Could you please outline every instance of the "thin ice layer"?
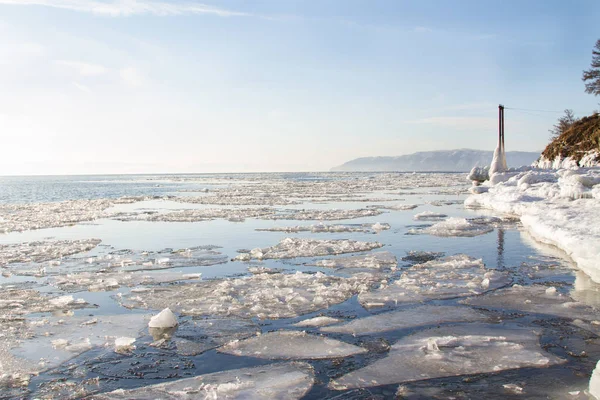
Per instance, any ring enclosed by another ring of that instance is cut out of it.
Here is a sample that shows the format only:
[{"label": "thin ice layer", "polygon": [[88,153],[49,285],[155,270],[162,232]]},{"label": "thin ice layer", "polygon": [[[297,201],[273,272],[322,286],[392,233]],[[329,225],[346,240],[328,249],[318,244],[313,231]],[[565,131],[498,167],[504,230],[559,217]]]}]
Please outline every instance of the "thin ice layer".
[{"label": "thin ice layer", "polygon": [[337,340],[321,336],[309,334],[305,332],[295,331],[278,331],[264,334],[240,341],[234,341],[218,349],[218,351],[239,356],[247,356],[259,358],[274,359],[321,359],[345,357],[358,354],[367,353],[366,349]]},{"label": "thin ice layer", "polygon": [[311,389],[314,383],[314,374],[313,369],[308,363],[290,362],[220,372],[127,390],[121,389],[108,393],[92,396],[92,399],[164,399],[255,399],[259,400],[268,399],[300,399]]},{"label": "thin ice layer", "polygon": [[577,318],[591,321],[600,319],[600,316],[597,310],[580,302],[573,300],[570,296],[558,292],[556,288],[540,285],[523,286],[519,285],[513,285],[512,287],[499,290],[495,292],[484,295],[463,300],[462,303],[474,306],[509,309],[535,313],[552,315],[565,318]]},{"label": "thin ice layer", "polygon": [[483,322],[487,320],[487,316],[481,312],[468,307],[444,306],[438,306],[424,305],[419,307],[403,310],[393,311],[353,320],[344,324],[322,327],[320,331],[331,333],[339,333],[350,334],[359,336],[398,330],[452,322]]},{"label": "thin ice layer", "polygon": [[370,254],[354,256],[332,258],[315,261],[316,266],[331,268],[353,268],[378,269],[376,270],[387,268],[394,269],[397,265],[397,259],[392,253],[386,251],[382,252],[377,252]]},{"label": "thin ice layer", "polygon": [[330,382],[329,387],[336,390],[377,386],[445,377],[495,372],[526,367],[548,367],[565,361],[541,349],[537,335],[530,330],[516,327],[511,328],[493,325],[468,324],[464,325],[426,330],[404,338],[393,345],[388,356],[365,367],[347,374]]},{"label": "thin ice layer", "polygon": [[411,302],[421,302],[430,300],[463,297],[486,292],[508,284],[511,280],[507,273],[490,269],[486,269],[481,259],[477,259],[464,255],[459,255],[446,257],[415,265],[405,270],[399,279],[370,292],[362,292],[358,297],[360,304],[367,308]]},{"label": "thin ice layer", "polygon": [[345,301],[352,296],[363,291],[369,290],[374,278],[370,275],[357,275],[349,278],[333,277],[319,272],[314,274],[298,272],[291,274],[258,274],[241,278],[205,281],[193,284],[135,289],[132,293],[119,298],[123,305],[130,308],[163,309],[168,307],[175,312],[186,315],[209,316],[209,315],[267,318],[289,318],[320,310]]},{"label": "thin ice layer", "polygon": [[248,253],[242,253],[236,257],[236,260],[247,261],[254,259],[280,259],[300,257],[309,257],[333,255],[356,252],[367,251],[384,246],[380,243],[376,242],[364,242],[346,239],[336,240],[321,240],[298,238],[285,238],[278,244],[271,247],[254,249]]}]

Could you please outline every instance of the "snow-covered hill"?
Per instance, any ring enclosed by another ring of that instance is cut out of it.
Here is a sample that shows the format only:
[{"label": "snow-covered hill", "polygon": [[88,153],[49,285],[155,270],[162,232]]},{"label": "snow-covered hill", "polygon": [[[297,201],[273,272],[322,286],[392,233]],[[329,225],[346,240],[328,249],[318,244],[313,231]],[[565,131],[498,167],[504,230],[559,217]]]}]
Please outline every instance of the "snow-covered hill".
[{"label": "snow-covered hill", "polygon": [[[358,158],[347,162],[337,167],[332,168],[332,171],[454,171],[458,172],[463,171],[469,171],[474,166],[480,166],[489,165],[493,156],[493,152],[489,151],[466,149],[460,149],[456,150],[429,151],[394,157],[370,157]],[[530,165],[540,157],[540,152],[528,152],[514,151],[506,153],[507,161],[509,167],[515,167],[525,165]]]}]

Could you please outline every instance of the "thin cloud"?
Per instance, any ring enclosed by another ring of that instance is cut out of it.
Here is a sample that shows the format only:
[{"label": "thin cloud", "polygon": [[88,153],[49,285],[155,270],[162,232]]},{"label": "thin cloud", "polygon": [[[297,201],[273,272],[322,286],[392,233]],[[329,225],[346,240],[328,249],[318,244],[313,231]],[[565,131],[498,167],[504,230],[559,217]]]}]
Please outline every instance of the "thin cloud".
[{"label": "thin cloud", "polygon": [[81,91],[90,94],[94,93],[93,92],[88,86],[81,84],[77,82],[72,82],[75,87]]},{"label": "thin cloud", "polygon": [[0,0],[0,5],[41,6],[64,9],[80,12],[86,12],[104,16],[119,17],[123,17],[146,14],[160,16],[171,16],[195,14],[203,14],[214,15],[222,17],[243,16],[249,16],[250,14],[234,11],[219,8],[195,2],[177,2],[142,0],[31,0]]},{"label": "thin cloud", "polygon": [[62,60],[58,60],[54,62],[56,64],[75,71],[82,76],[96,76],[103,75],[109,71],[106,67],[99,65],[86,63],[77,61]]}]

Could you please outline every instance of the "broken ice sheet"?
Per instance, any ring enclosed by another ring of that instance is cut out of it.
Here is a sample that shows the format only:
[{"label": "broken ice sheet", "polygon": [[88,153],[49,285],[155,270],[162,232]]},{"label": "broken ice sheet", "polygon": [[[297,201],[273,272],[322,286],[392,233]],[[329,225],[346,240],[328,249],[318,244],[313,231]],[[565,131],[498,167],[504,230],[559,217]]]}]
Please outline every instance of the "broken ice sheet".
[{"label": "broken ice sheet", "polygon": [[409,251],[406,256],[402,257],[401,260],[412,263],[423,263],[443,257],[446,254],[442,252],[416,251]]},{"label": "broken ice sheet", "polygon": [[473,306],[482,307],[498,308],[550,315],[566,318],[577,318],[590,321],[599,319],[598,311],[591,307],[579,302],[573,300],[570,296],[558,292],[556,288],[540,285],[523,286],[514,284],[512,287],[503,289],[481,296],[466,299],[460,302]]},{"label": "broken ice sheet", "polygon": [[385,251],[383,252],[377,252],[369,254],[345,257],[329,258],[330,259],[319,260],[314,263],[315,266],[331,268],[346,268],[383,269],[388,268],[393,270],[397,265],[397,258],[390,252]]},{"label": "broken ice sheet", "polygon": [[255,229],[258,231],[281,232],[292,233],[304,232],[321,233],[359,232],[372,233],[377,233],[381,231],[390,229],[390,225],[386,223],[376,223],[354,224],[343,224],[335,225],[318,223],[320,224],[305,226],[274,227],[270,228]]},{"label": "broken ice sheet", "polygon": [[209,318],[205,319],[195,319],[183,321],[180,325],[175,328],[149,328],[149,331],[155,341],[150,346],[159,347],[168,347],[173,344],[177,353],[186,356],[192,356],[200,354],[206,351],[223,345],[234,340],[244,339],[255,335],[260,332],[259,326],[250,320],[240,319],[232,319]]},{"label": "broken ice sheet", "polygon": [[127,308],[142,308],[159,310],[167,307],[184,315],[201,316],[235,316],[243,318],[289,318],[327,308],[334,304],[341,303],[356,294],[369,289],[375,279],[369,275],[359,275],[347,278],[329,276],[319,272],[313,274],[298,272],[291,274],[258,274],[246,277],[206,281],[192,284],[134,289],[130,294],[117,298]]},{"label": "broken ice sheet", "polygon": [[386,210],[401,211],[405,211],[412,210],[418,207],[420,205],[416,204],[397,204],[393,205],[377,205],[371,206],[368,208],[373,208]]},{"label": "broken ice sheet", "polygon": [[314,335],[299,331],[279,331],[267,333],[247,339],[238,341],[233,341],[218,349],[218,351],[239,356],[247,356],[259,358],[274,359],[322,359],[344,357],[358,354],[367,353],[366,349],[337,340],[328,338],[324,336]]},{"label": "broken ice sheet", "polygon": [[308,363],[294,362],[280,363],[257,367],[238,369],[209,374],[127,390],[120,389],[109,393],[94,395],[91,399],[146,399],[150,398],[159,399],[218,399],[222,398],[249,399],[300,399],[311,389],[314,383],[314,374],[313,369]]},{"label": "broken ice sheet", "polygon": [[77,299],[70,295],[60,296],[49,296],[41,293],[34,289],[25,289],[18,285],[2,285],[0,288],[0,316],[23,316],[35,313],[39,313],[78,309],[92,306],[82,299]]},{"label": "broken ice sheet", "polygon": [[484,322],[489,318],[481,312],[468,307],[444,306],[438,306],[425,305],[414,308],[403,310],[387,312],[353,320],[344,324],[324,327],[319,330],[330,333],[340,333],[356,335],[366,335],[402,329],[412,328],[451,322]]},{"label": "broken ice sheet", "polygon": [[143,213],[137,212],[116,214],[111,218],[122,221],[139,221],[162,222],[194,222],[207,221],[217,219],[225,219],[234,222],[242,222],[247,218],[263,218],[275,214],[275,209],[269,208],[226,208],[214,209],[188,209],[176,211],[172,211],[163,213]]},{"label": "broken ice sheet", "polygon": [[64,240],[42,241],[13,244],[0,244],[0,267],[16,263],[30,263],[28,262],[40,263],[52,260],[59,260],[64,257],[78,253],[89,251],[97,246],[101,241],[98,239],[84,239],[80,240]]},{"label": "broken ice sheet", "polygon": [[481,259],[476,259],[462,254],[442,258],[415,265],[405,270],[399,279],[372,291],[359,293],[358,299],[361,305],[366,308],[386,306],[410,302],[420,302],[437,299],[443,299],[461,297],[478,294],[504,286],[512,281],[506,272],[485,268]]},{"label": "broken ice sheet", "polygon": [[538,336],[532,331],[526,328],[479,324],[467,324],[458,326],[445,327],[422,331],[404,338],[394,344],[388,356],[365,367],[349,373],[330,382],[329,387],[335,390],[342,390],[392,384],[452,376],[496,372],[504,370],[528,367],[548,367],[565,361],[540,349]]},{"label": "broken ice sheet", "polygon": [[278,244],[271,247],[254,249],[247,253],[242,253],[235,258],[235,260],[244,261],[248,261],[252,259],[280,259],[300,257],[310,257],[332,255],[347,253],[367,251],[384,246],[380,243],[376,242],[364,242],[346,239],[334,240],[321,240],[298,238],[285,238]]}]

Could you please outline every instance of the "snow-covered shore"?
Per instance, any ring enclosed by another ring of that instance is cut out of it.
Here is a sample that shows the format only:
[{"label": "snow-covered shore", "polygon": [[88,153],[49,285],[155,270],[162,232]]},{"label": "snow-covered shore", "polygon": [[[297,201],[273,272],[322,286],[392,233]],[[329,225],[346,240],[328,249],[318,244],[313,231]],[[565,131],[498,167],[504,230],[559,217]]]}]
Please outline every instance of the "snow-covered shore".
[{"label": "snow-covered shore", "polygon": [[465,207],[482,207],[519,216],[524,226],[536,240],[556,246],[566,252],[578,266],[582,270],[595,282],[600,283],[600,168],[592,168],[549,170],[524,168],[495,174],[482,186],[476,186],[473,191],[478,193],[466,198]]}]

